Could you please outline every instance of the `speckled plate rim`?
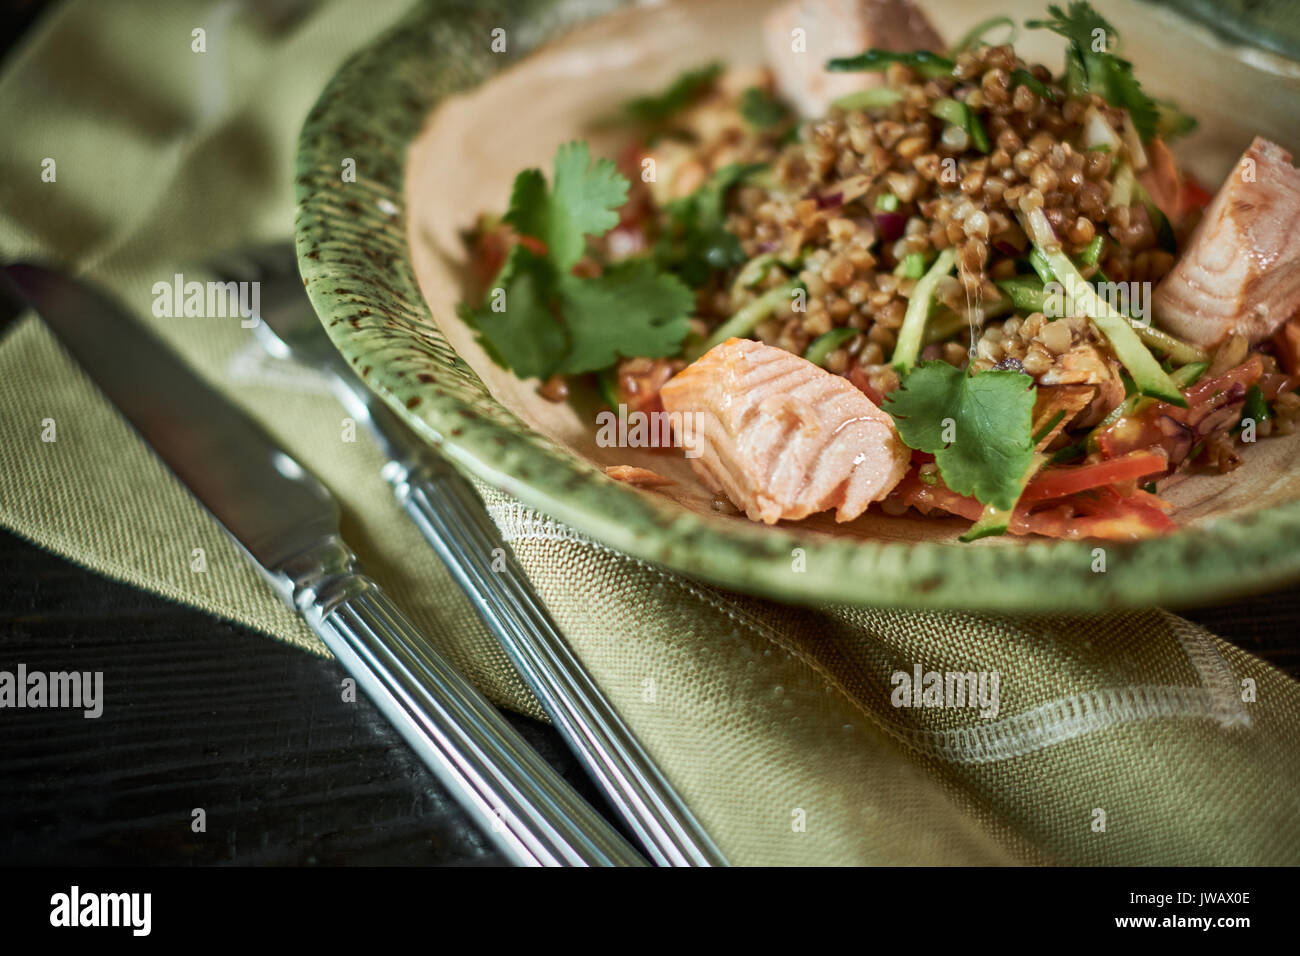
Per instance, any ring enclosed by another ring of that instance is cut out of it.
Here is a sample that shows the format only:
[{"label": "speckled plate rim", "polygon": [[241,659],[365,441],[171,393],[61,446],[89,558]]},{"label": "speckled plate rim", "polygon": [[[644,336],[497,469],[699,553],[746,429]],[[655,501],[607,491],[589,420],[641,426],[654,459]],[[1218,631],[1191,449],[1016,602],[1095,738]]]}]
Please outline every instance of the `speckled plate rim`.
[{"label": "speckled plate rim", "polygon": [[[793,530],[711,520],[608,478],[595,466],[534,431],[496,401],[439,332],[418,286],[408,247],[403,182],[406,149],[441,98],[477,84],[579,22],[627,5],[616,0],[543,0],[530,4],[528,28],[520,30],[516,6],[495,0],[471,3],[428,0],[341,66],[305,120],[298,147],[296,245],[307,292],[334,343],[372,389],[456,466],[611,548],[721,586],[792,602],[1009,611],[1098,611],[1121,606],[1185,606],[1263,590],[1300,579],[1300,500],[1226,519],[1209,519],[1166,538],[1105,546],[1105,572],[1094,572],[1096,542],[1033,541],[1007,547],[852,540]],[[502,23],[516,24],[510,55],[492,54],[483,39]],[[344,182],[340,172],[345,160],[355,160],[356,182]],[[804,572],[794,570],[801,549]]]}]

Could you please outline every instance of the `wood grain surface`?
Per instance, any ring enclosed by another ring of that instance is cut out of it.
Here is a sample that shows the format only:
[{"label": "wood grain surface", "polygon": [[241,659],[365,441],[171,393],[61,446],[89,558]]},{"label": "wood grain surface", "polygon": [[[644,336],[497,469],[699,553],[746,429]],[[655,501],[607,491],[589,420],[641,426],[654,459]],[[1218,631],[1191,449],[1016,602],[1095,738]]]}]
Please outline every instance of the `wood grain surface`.
[{"label": "wood grain surface", "polygon": [[[104,711],[98,719],[86,719],[78,709],[0,710],[0,864],[118,865],[123,864],[389,864],[493,865],[503,861],[365,697],[344,703],[338,666],[267,637],[87,572],[0,531],[0,670],[13,670],[20,662],[35,670],[103,671]],[[599,799],[552,727],[509,713],[507,717],[558,771],[594,803]],[[191,825],[194,808],[206,810],[206,833],[195,833]]]}]

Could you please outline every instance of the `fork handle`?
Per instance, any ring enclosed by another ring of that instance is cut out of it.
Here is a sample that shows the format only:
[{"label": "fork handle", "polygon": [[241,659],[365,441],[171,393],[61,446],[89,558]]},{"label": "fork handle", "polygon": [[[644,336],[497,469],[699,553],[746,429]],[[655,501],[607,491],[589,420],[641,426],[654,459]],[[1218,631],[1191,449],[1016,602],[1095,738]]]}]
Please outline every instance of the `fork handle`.
[{"label": "fork handle", "polygon": [[470,598],[476,610],[576,754],[655,864],[679,866],[727,865],[723,856],[575,657],[489,515],[473,486],[447,463],[432,458],[413,466],[392,460],[383,471],[400,502]]},{"label": "fork handle", "polygon": [[517,864],[537,866],[590,865],[596,866],[645,865],[645,861],[545,763],[502,717],[422,636],[372,580],[355,573],[336,577],[303,611],[308,623],[422,759],[444,783],[495,846]]}]

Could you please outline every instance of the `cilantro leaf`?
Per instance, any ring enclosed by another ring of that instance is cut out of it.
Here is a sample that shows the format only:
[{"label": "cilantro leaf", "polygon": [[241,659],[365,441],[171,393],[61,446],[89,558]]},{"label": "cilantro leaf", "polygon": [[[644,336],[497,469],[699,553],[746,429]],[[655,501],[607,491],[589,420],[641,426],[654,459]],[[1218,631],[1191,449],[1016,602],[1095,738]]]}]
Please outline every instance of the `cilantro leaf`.
[{"label": "cilantro leaf", "polygon": [[[677,353],[689,329],[689,316],[696,299],[689,289],[674,277],[657,272],[647,260],[630,261],[609,267],[600,277],[584,278],[557,272],[549,262],[521,244],[513,247],[486,303],[478,309],[462,308],[461,316],[479,332],[479,341],[494,360],[524,378],[599,371],[626,357],[661,357]],[[500,312],[491,308],[494,300],[500,303]]]},{"label": "cilantro leaf", "polygon": [[1159,108],[1153,99],[1144,92],[1135,76],[1130,62],[1108,54],[1105,58],[1099,57],[1089,67],[1092,86],[1114,105],[1126,108],[1143,143],[1155,136],[1159,113]]},{"label": "cilantro leaf", "polygon": [[[1112,25],[1086,2],[1069,3],[1068,13],[1058,5],[1052,3],[1048,8],[1051,19],[1026,21],[1026,27],[1033,29],[1046,28],[1066,38],[1081,56],[1086,56],[1094,52],[1094,41],[1100,39],[1104,51],[1108,49],[1111,41],[1118,36]],[[1099,39],[1095,33],[1099,29],[1102,35]]]},{"label": "cilantro leaf", "polygon": [[1096,91],[1113,105],[1127,109],[1142,140],[1147,141],[1155,135],[1159,112],[1158,104],[1143,91],[1133,73],[1132,64],[1109,51],[1110,43],[1118,37],[1112,25],[1086,2],[1070,2],[1068,11],[1053,3],[1048,9],[1052,19],[1026,21],[1028,28],[1045,28],[1066,38],[1070,43],[1067,53],[1064,86],[1073,96]]},{"label": "cilantro leaf", "polygon": [[959,494],[975,496],[981,503],[1005,510],[1013,509],[1021,490],[1021,480],[1030,465],[1034,452],[1031,430],[1036,391],[1028,377],[1019,372],[986,370],[973,376],[940,360],[920,364],[904,377],[901,387],[888,395],[884,408],[895,420],[901,438],[908,447],[934,454],[939,471],[946,485]]},{"label": "cilantro leaf", "polygon": [[552,189],[548,191],[541,170],[525,169],[515,179],[509,209],[504,219],[520,233],[540,240],[546,245],[551,261],[561,270],[568,270],[582,257],[588,235],[602,235],[618,223],[617,209],[625,203],[629,185],[609,159],[601,159],[592,164],[588,145],[584,142],[573,142],[560,146],[554,159]]},{"label": "cilantro leaf", "polygon": [[495,362],[513,370],[521,378],[549,378],[563,361],[568,349],[567,335],[556,315],[557,303],[556,273],[550,262],[532,252],[524,244],[517,244],[511,250],[484,304],[475,310],[463,305],[460,312],[462,318],[478,332],[478,340]]},{"label": "cilantro leaf", "polygon": [[634,260],[611,266],[600,277],[581,279],[568,275],[561,277],[560,287],[564,313],[573,345],[557,371],[568,374],[600,370],[613,364],[620,358],[641,357],[654,358],[676,354],[689,330],[689,315],[695,304],[695,296],[683,283],[671,276],[658,273],[647,260]]},{"label": "cilantro leaf", "polygon": [[698,99],[714,82],[723,71],[723,63],[713,62],[681,74],[659,94],[640,96],[626,101],[622,107],[622,112],[633,121],[648,125],[660,124]]},{"label": "cilantro leaf", "polygon": [[672,201],[666,205],[667,223],[656,245],[654,256],[660,267],[679,276],[691,287],[702,286],[713,272],[741,265],[747,260],[738,238],[725,229],[725,197],[732,187],[753,173],[763,168],[763,164],[744,164],[732,163],[715,171],[703,185],[692,194]]},{"label": "cilantro leaf", "polygon": [[739,105],[739,110],[743,118],[755,129],[766,130],[781,126],[791,118],[791,111],[782,101],[759,87],[749,87],[743,91]]},{"label": "cilantro leaf", "polygon": [[1158,118],[1156,122],[1156,135],[1166,141],[1191,133],[1199,126],[1198,121],[1193,117],[1183,112],[1172,102],[1165,100],[1159,100],[1155,102],[1158,110]]},{"label": "cilantro leaf", "polygon": [[[630,185],[607,159],[593,163],[586,143],[569,143],[557,149],[551,187],[538,169],[525,170],[516,177],[506,221],[520,234],[543,244],[519,242],[512,247],[481,307],[461,306],[460,314],[477,332],[479,341],[494,360],[524,378],[574,374],[606,368],[622,357],[660,357],[677,353],[688,332],[695,296],[678,278],[658,271],[648,260],[612,265],[597,277],[574,276],[573,267],[584,255],[587,236],[603,234],[618,223],[617,207],[623,203]],[[705,212],[721,216],[722,200],[705,202]]]},{"label": "cilantro leaf", "polygon": [[1014,69],[1010,75],[1010,87],[1012,91],[1017,85],[1025,85],[1033,92],[1042,98],[1053,102],[1057,102],[1057,95],[1053,91],[1026,69]]}]

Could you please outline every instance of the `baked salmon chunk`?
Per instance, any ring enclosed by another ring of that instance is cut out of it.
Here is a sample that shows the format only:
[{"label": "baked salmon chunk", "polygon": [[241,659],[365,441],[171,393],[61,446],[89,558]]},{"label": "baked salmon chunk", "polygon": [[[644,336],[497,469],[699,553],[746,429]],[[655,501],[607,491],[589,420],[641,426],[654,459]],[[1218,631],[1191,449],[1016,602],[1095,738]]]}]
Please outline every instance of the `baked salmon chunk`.
[{"label": "baked salmon chunk", "polygon": [[945,46],[922,12],[908,0],[794,0],[773,10],[764,20],[763,31],[777,87],[805,118],[823,117],[835,98],[884,83],[882,73],[830,73],[824,68],[828,59],[855,56],[873,47],[901,53],[919,50],[942,51]]},{"label": "baked salmon chunk", "polygon": [[660,392],[665,411],[692,423],[691,466],[713,492],[720,492],[752,519],[771,524],[783,519],[796,520],[833,508],[839,522],[855,519],[894,488],[907,471],[911,454],[899,438],[892,419],[851,383],[789,352],[751,340],[733,338],[715,347],[665,384]]},{"label": "baked salmon chunk", "polygon": [[1208,207],[1177,264],[1154,291],[1153,308],[1157,322],[1168,331],[1201,346],[1216,346],[1233,334],[1244,334],[1252,344],[1268,337],[1300,310],[1300,171],[1290,164],[1291,154],[1273,142],[1256,137]]}]

